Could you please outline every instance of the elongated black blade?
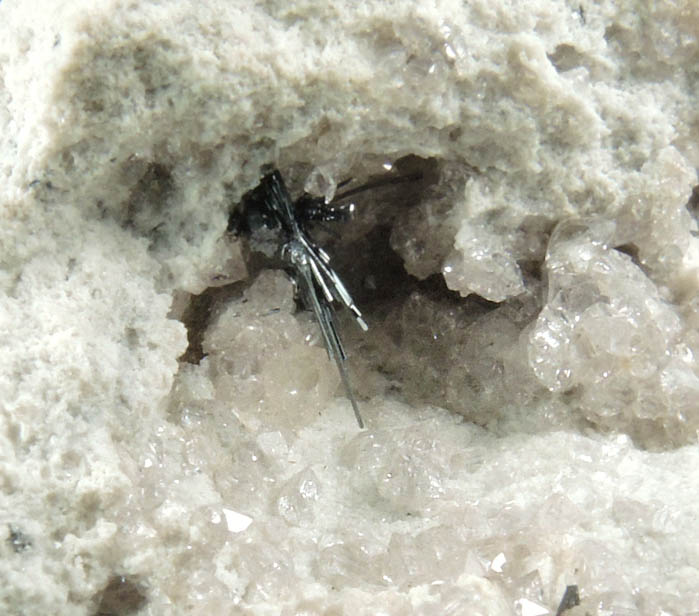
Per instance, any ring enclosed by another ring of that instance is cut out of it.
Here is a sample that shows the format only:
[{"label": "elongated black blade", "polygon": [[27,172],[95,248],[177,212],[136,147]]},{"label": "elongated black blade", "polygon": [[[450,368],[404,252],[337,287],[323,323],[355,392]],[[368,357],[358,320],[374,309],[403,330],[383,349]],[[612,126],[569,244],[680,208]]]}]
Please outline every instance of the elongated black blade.
[{"label": "elongated black blade", "polygon": [[290,235],[294,235],[298,233],[299,229],[294,210],[294,206],[289,193],[286,187],[280,172],[276,170],[263,178],[260,185],[263,189],[266,196],[266,202],[268,206],[274,213],[280,222],[282,226]]},{"label": "elongated black blade", "polygon": [[307,251],[312,272],[319,287],[323,290],[328,302],[335,300],[342,302],[353,315],[362,330],[367,331],[368,327],[352,298],[336,272],[330,265],[330,257],[320,248],[313,244],[303,232],[300,232],[298,239]]},{"label": "elongated black blade", "polygon": [[310,263],[315,257],[304,250],[304,258],[299,260],[296,265],[298,271],[301,275],[298,283],[303,296],[307,304],[313,311],[320,327],[323,338],[329,358],[335,361],[359,426],[363,428],[364,424],[356,401],[353,394],[345,363],[347,358],[338,332],[334,322],[332,307],[325,295],[319,295],[316,291],[315,274]]}]

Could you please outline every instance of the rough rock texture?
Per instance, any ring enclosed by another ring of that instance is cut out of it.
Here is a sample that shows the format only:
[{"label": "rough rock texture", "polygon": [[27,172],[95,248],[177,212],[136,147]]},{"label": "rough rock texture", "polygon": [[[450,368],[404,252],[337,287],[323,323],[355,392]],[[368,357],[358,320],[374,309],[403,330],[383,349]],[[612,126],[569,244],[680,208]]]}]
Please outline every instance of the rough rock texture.
[{"label": "rough rock texture", "polygon": [[[0,608],[2,614],[396,614],[554,615],[567,586],[578,585],[581,605],[564,612],[572,616],[699,613],[698,481],[699,363],[698,117],[699,5],[693,0],[670,2],[384,2],[161,2],[1,1],[0,6]],[[382,184],[355,195],[357,219],[343,227],[316,231],[371,325],[364,335],[345,314],[338,316],[367,430],[358,431],[335,368],[329,363],[310,314],[297,310],[292,284],[276,263],[225,231],[229,215],[267,166],[280,168],[292,189],[332,197],[345,178]]]}]

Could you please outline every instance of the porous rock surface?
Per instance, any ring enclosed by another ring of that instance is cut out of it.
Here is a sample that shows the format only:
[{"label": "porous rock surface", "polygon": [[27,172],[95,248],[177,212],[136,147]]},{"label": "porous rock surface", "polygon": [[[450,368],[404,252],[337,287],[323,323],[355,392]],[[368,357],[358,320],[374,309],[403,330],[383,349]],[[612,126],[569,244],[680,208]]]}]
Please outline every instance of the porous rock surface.
[{"label": "porous rock surface", "polygon": [[[0,8],[0,611],[4,614],[487,614],[554,615],[567,586],[578,586],[579,601],[565,615],[699,613],[699,475],[699,247],[697,237],[699,6],[692,0],[673,2],[332,2],[1,1]],[[337,315],[367,430],[359,431],[311,316],[297,309],[289,277],[225,230],[229,213],[259,180],[265,164],[280,168],[293,190],[333,196],[341,180],[404,179],[356,194],[357,220],[319,235],[371,326],[364,335],[346,315]]]}]

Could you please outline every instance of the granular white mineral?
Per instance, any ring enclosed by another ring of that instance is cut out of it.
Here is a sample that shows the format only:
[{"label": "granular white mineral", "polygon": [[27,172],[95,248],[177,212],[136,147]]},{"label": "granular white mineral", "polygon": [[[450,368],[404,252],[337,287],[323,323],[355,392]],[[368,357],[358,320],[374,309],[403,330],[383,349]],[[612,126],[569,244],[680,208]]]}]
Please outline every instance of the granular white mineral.
[{"label": "granular white mineral", "polygon": [[[1,0],[0,16],[0,613],[10,615],[392,615],[646,616],[699,614],[699,330],[698,147],[699,5],[695,0],[505,1],[256,1]],[[355,195],[356,220],[316,232],[370,324],[368,335],[337,314],[367,430],[358,430],[336,370],[328,360],[312,316],[296,307],[293,284],[277,265],[225,231],[229,213],[260,178],[266,164],[280,169],[295,196],[305,189],[331,199],[343,179],[408,178]]]}]

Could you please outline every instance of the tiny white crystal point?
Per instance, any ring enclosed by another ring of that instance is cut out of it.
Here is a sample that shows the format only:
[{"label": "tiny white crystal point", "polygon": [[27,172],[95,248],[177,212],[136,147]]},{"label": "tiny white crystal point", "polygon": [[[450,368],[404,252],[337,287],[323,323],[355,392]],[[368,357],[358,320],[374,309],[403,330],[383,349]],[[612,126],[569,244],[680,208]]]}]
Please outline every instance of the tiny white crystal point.
[{"label": "tiny white crystal point", "polygon": [[245,531],[253,521],[253,518],[228,508],[222,508],[222,511],[225,517],[226,523],[228,530],[234,533],[239,533]]}]

